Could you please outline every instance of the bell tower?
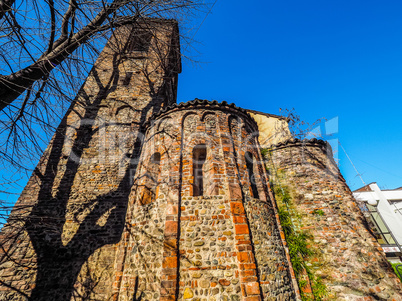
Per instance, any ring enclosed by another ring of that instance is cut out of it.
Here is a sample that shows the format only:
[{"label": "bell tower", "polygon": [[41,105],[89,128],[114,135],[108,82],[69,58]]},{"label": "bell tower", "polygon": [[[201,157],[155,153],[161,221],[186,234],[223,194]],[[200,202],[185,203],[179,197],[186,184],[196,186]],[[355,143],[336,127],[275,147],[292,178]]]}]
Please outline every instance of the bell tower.
[{"label": "bell tower", "polygon": [[177,77],[181,70],[178,26],[176,21],[150,19],[116,29],[111,36],[58,128],[35,170],[2,231],[3,248],[0,259],[0,273],[1,277],[0,300],[25,300],[29,296],[34,300],[85,300],[90,297],[99,300],[109,300],[113,294],[111,285],[115,280],[115,251],[124,229],[128,199],[142,146],[143,126],[150,116],[164,107],[176,102]]}]

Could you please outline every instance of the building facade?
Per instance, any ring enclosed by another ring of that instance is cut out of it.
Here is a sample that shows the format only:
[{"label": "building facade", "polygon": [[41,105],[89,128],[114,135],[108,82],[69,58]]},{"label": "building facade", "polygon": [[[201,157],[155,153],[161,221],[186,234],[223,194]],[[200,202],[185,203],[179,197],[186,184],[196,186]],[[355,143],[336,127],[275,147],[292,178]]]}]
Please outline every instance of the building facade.
[{"label": "building facade", "polygon": [[268,155],[267,165],[273,182],[288,189],[293,202],[289,209],[293,216],[295,227],[312,235],[311,248],[315,250],[314,255],[306,259],[306,265],[320,278],[327,289],[327,300],[373,300],[377,298],[381,300],[399,300],[401,296],[400,290],[401,286],[385,256],[383,251],[371,232],[363,215],[352,193],[341,174],[334,160],[329,143],[314,138],[310,140],[291,139],[273,146]]},{"label": "building facade", "polygon": [[[305,141],[289,140],[289,131],[274,133],[276,128],[282,129],[285,121],[277,116],[256,112],[249,112],[232,104],[196,100],[176,105],[177,76],[180,71],[178,23],[168,20],[147,20],[118,30],[107,44],[60,125],[1,232],[0,275],[0,300],[297,300],[301,299],[285,236],[279,218],[277,205],[269,181],[275,177],[273,170],[281,170],[303,216],[299,226],[313,229],[314,243],[320,246],[322,254],[314,268],[324,281],[327,300],[402,300],[401,286],[375,239],[364,226],[363,218],[325,143],[317,140]],[[269,159],[261,157],[259,136],[264,137],[264,143],[271,148]],[[325,212],[325,217],[309,214],[317,208]]]},{"label": "building facade", "polygon": [[402,188],[382,190],[378,187],[377,183],[372,183],[354,191],[353,194],[357,201],[361,203],[360,207],[368,220],[371,221],[372,228],[377,239],[387,256],[391,260],[399,260],[402,255]]}]

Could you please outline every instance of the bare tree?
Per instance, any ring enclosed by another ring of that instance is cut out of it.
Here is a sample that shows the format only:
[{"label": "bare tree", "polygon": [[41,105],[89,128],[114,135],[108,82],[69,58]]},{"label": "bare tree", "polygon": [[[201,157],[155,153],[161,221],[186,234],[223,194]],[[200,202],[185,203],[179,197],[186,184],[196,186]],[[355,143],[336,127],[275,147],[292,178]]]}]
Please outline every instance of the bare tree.
[{"label": "bare tree", "polygon": [[[49,73],[68,58],[72,60],[83,60],[83,56],[71,56],[80,46],[85,45],[92,49],[91,40],[99,35],[103,35],[112,29],[129,23],[133,23],[145,17],[157,17],[161,18],[176,17],[184,12],[186,14],[199,5],[199,1],[179,0],[157,1],[153,0],[137,1],[122,0],[82,1],[74,0],[66,1],[45,0],[43,1],[23,2],[19,4],[14,3],[14,8],[10,8],[14,1],[4,1],[0,10],[3,19],[1,29],[2,38],[7,39],[2,47],[3,53],[1,58],[11,73],[0,77],[0,110],[5,108],[26,91],[31,91],[32,86],[36,81],[41,80],[39,88],[33,91],[38,93],[31,99],[29,93],[24,101],[24,106],[29,101],[35,101],[40,95],[48,81]],[[32,17],[38,23],[39,28],[32,27]]]},{"label": "bare tree", "polygon": [[[0,156],[6,161],[21,169],[29,165],[34,154],[26,149],[40,149],[48,143],[44,133],[56,132],[54,140],[64,140],[69,127],[64,123],[54,131],[66,108],[75,97],[77,91],[107,39],[114,34],[114,28],[129,23],[136,25],[154,22],[142,22],[149,17],[186,16],[197,4],[191,1],[116,1],[109,3],[104,2],[52,1],[22,2],[23,6],[14,6],[4,14],[0,27],[4,43],[0,43],[1,73],[10,72],[10,76],[2,76],[1,83],[12,94],[21,93],[13,101],[5,91],[1,100],[10,99],[11,103],[0,112]],[[41,171],[35,170],[35,175],[46,184],[38,186],[38,201],[15,207],[1,233],[0,252],[0,262],[12,266],[13,273],[22,269],[30,275],[36,275],[34,288],[21,288],[17,282],[2,277],[0,284],[19,296],[33,300],[48,300],[52,299],[69,300],[75,289],[74,285],[84,262],[97,250],[104,246],[119,241],[124,227],[131,178],[136,167],[134,159],[141,153],[141,145],[136,138],[122,156],[123,160],[131,162],[124,165],[118,187],[93,198],[83,198],[93,203],[83,210],[90,211],[77,236],[67,243],[63,242],[62,236],[70,194],[81,161],[62,156],[63,146],[57,143],[49,149],[49,160]],[[88,107],[80,118],[85,121],[95,116],[105,93],[114,90],[119,81],[120,73],[116,67],[123,58],[117,52],[112,58],[110,79],[104,82],[99,79],[96,69],[91,73],[99,91],[93,95],[80,95],[84,103],[88,102]],[[97,130],[83,122],[71,144],[73,154],[80,159],[84,150],[96,137]],[[153,72],[152,68],[164,68],[169,66],[153,66],[166,62],[162,61],[149,67],[144,63],[139,67],[148,81],[151,96],[156,99],[166,88],[168,78],[164,77],[159,88],[146,71]],[[67,172],[60,176],[60,185],[67,188],[54,196],[51,191],[56,178],[54,172],[58,170],[59,161],[65,159],[69,162],[65,164]],[[133,103],[131,110],[139,113],[138,125],[143,125],[151,107],[139,108]],[[58,282],[58,278],[46,270],[48,266],[51,271],[62,271],[67,281],[62,286],[49,284]],[[96,29],[93,25],[99,16],[101,11],[106,18]],[[167,41],[159,38],[160,43],[155,43],[154,51],[159,55],[159,46]],[[116,3],[122,4],[113,13],[105,12]],[[86,237],[85,241],[96,240],[89,248],[83,243],[82,234]],[[108,215],[104,224],[97,223],[100,217]],[[36,82],[31,76],[38,73],[43,75]],[[57,52],[60,59],[56,66],[53,55]],[[58,287],[55,291],[43,286]],[[74,220],[81,214],[74,212]],[[59,43],[65,33],[67,38]],[[173,60],[179,58],[176,51]],[[70,258],[66,259],[65,254],[71,254]],[[18,13],[25,18],[17,18]],[[50,236],[42,236],[49,231]],[[59,294],[57,290],[67,291]]]},{"label": "bare tree", "polygon": [[293,138],[303,139],[308,138],[323,138],[320,132],[314,132],[315,128],[319,127],[321,123],[326,121],[327,119],[323,117],[318,119],[311,123],[304,120],[298,115],[294,108],[290,109],[285,108],[285,109],[279,108],[281,115],[287,118],[289,130]]},{"label": "bare tree", "polygon": [[17,171],[31,173],[33,166],[32,162],[36,162],[77,92],[106,42],[117,28],[126,24],[139,22],[147,18],[174,18],[183,24],[208,6],[201,0],[93,0],[89,1],[73,0],[0,0],[0,159],[0,168],[5,168],[11,164]]}]

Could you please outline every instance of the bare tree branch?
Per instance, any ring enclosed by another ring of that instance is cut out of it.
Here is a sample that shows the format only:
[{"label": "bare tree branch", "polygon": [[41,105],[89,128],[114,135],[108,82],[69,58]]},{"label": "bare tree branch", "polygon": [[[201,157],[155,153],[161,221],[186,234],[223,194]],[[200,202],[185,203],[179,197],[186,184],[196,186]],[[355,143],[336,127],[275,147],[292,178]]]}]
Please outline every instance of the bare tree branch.
[{"label": "bare tree branch", "polygon": [[0,0],[0,21],[6,13],[11,10],[12,5],[14,4],[15,0]]},{"label": "bare tree branch", "polygon": [[[13,169],[9,174],[10,179],[16,179],[22,172],[30,174],[40,156],[54,133],[55,128],[70,105],[108,39],[114,34],[114,29],[132,23],[143,24],[142,20],[149,18],[173,18],[184,21],[195,15],[205,6],[203,0],[105,0],[95,1],[73,0],[0,0],[0,159],[0,169]],[[183,36],[184,41],[190,41],[189,36]],[[18,170],[19,174],[15,177],[13,170]],[[188,30],[183,30],[184,35],[189,35]]]},{"label": "bare tree branch", "polygon": [[[73,52],[93,38],[98,34],[123,25],[129,23],[133,23],[142,18],[150,16],[154,16],[158,17],[163,16],[170,11],[177,11],[196,6],[197,2],[186,0],[154,1],[150,0],[146,1],[131,1],[123,0],[103,1],[101,3],[102,7],[96,15],[91,18],[91,14],[87,14],[85,9],[86,2],[78,2],[75,0],[70,0],[66,11],[62,18],[60,29],[56,28],[56,9],[54,0],[48,0],[48,6],[50,10],[51,21],[50,22],[51,27],[47,50],[43,51],[39,58],[34,59],[25,46],[24,34],[14,15],[10,13],[10,27],[13,27],[17,38],[21,47],[25,47],[24,50],[33,61],[30,65],[8,75],[0,75],[0,112],[20,96],[36,82],[48,74],[57,66],[70,57]],[[87,17],[90,21],[84,26],[80,26],[76,33],[75,26],[79,21],[82,25]],[[79,10],[84,17],[78,18],[76,12]],[[56,35],[56,31],[60,33],[59,37],[54,41]]]}]

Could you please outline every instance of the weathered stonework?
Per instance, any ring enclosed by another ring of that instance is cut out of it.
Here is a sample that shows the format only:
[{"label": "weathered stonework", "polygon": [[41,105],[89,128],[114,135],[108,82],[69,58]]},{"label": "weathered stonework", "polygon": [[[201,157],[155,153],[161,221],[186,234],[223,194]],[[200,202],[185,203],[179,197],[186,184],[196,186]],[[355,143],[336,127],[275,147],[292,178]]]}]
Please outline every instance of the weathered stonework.
[{"label": "weathered stonework", "polygon": [[[316,275],[321,277],[328,290],[327,300],[402,300],[402,291],[401,284],[386,259],[380,246],[367,228],[365,220],[354,199],[351,192],[333,159],[330,146],[326,142],[314,139],[310,140],[302,140],[293,139],[273,146],[267,154],[267,165],[274,182],[280,182],[290,188],[294,204],[301,217],[293,219],[297,226],[313,235],[314,240],[311,246],[317,253],[307,262]],[[317,215],[317,211],[321,209],[322,213]]]},{"label": "weathered stonework", "polygon": [[[261,163],[257,139],[250,134],[256,131],[256,124],[246,112],[231,105],[196,100],[163,110],[153,121],[146,132],[144,149],[130,197],[127,222],[131,230],[120,253],[127,254],[127,249],[135,251],[132,256],[120,255],[125,260],[121,263],[123,281],[119,283],[121,300],[127,300],[135,293],[146,300],[172,300],[176,299],[195,300],[293,300],[296,296],[292,283],[292,276],[278,226],[272,201],[269,197],[264,170]],[[194,196],[199,189],[196,184],[194,153],[199,145],[204,145],[206,153],[202,168],[203,184],[202,195]],[[247,152],[257,159],[254,168],[254,179],[259,198],[254,198],[246,163]],[[134,293],[135,281],[141,289]],[[140,246],[148,246],[144,249],[140,251]]]},{"label": "weathered stonework", "polygon": [[51,142],[18,201],[7,223],[2,230],[2,251],[0,255],[0,273],[2,284],[0,291],[0,300],[24,300],[29,296],[34,300],[100,300],[110,300],[114,293],[112,285],[115,279],[116,251],[124,228],[129,194],[141,150],[142,132],[145,123],[152,114],[174,102],[176,97],[177,77],[180,67],[178,27],[175,21],[150,20],[116,30],[97,60],[87,79],[57,130]]},{"label": "weathered stonework", "polygon": [[[22,194],[1,233],[0,268],[0,300],[190,300],[194,301],[219,300],[300,300],[300,296],[264,164],[260,152],[259,131],[264,131],[263,140],[268,146],[289,137],[289,131],[276,131],[286,125],[286,119],[254,111],[257,122],[246,111],[232,104],[196,100],[176,105],[177,76],[180,71],[179,40],[177,22],[168,20],[147,20],[115,31],[61,123]],[[350,300],[402,300],[400,286],[374,239],[364,227],[364,221],[325,144],[315,141],[306,143],[294,140],[273,146],[271,153],[271,167],[282,170],[303,215],[302,225],[313,232],[316,244],[322,252],[320,259],[310,262],[331,290],[329,299]],[[311,215],[314,209],[324,210],[325,216]]]}]

